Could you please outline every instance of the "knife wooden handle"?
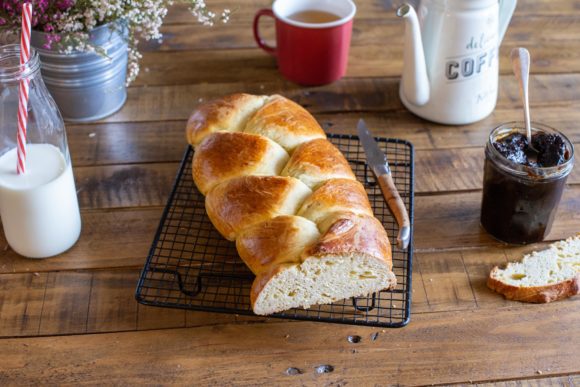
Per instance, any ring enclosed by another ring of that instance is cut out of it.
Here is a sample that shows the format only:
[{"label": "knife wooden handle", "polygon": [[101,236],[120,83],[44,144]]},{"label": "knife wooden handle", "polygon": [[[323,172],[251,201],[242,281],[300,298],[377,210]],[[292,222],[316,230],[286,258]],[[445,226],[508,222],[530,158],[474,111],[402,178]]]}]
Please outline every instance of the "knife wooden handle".
[{"label": "knife wooden handle", "polygon": [[389,174],[384,174],[377,177],[377,181],[389,208],[396,220],[399,226],[398,244],[400,248],[405,249],[409,243],[410,221],[409,216],[404,203],[398,192],[391,175]]}]

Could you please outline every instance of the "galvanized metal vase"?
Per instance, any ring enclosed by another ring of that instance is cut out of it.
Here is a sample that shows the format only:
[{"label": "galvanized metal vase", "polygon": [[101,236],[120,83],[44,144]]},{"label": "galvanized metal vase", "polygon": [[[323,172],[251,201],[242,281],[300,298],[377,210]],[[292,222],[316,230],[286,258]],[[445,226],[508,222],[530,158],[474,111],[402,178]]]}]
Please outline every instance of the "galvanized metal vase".
[{"label": "galvanized metal vase", "polygon": [[104,24],[92,30],[90,34],[90,44],[103,48],[107,56],[89,52],[59,53],[56,47],[50,50],[43,47],[46,41],[46,34],[42,32],[32,31],[31,44],[39,53],[41,62],[41,72],[45,83],[57,104],[64,119],[70,122],[87,122],[99,120],[116,112],[125,104],[127,93],[125,82],[126,76],[128,55],[127,50],[127,30],[123,22]]}]

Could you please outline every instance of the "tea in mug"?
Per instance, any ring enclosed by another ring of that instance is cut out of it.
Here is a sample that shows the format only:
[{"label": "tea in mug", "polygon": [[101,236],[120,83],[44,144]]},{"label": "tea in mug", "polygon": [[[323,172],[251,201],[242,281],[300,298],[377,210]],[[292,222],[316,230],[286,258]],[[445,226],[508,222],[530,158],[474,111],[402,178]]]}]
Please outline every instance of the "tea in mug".
[{"label": "tea in mug", "polygon": [[290,19],[299,22],[313,24],[317,24],[328,23],[340,20],[342,18],[335,14],[326,11],[314,10],[305,10],[303,11],[299,11],[287,17]]}]

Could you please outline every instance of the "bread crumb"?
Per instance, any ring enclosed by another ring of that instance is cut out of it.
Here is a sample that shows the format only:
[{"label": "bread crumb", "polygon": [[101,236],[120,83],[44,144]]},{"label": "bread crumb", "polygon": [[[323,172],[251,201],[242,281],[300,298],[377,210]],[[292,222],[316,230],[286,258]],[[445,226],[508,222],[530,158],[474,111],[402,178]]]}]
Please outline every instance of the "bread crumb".
[{"label": "bread crumb", "polygon": [[541,375],[544,373],[540,370],[535,371],[537,372],[537,374]]},{"label": "bread crumb", "polygon": [[360,342],[362,338],[360,337],[362,336],[354,335],[350,335],[347,337],[347,341],[349,341],[351,343],[355,344]]},{"label": "bread crumb", "polygon": [[288,334],[287,334],[283,337],[287,339],[291,336]]},{"label": "bread crumb", "polygon": [[303,373],[302,370],[299,369],[295,367],[290,367],[284,372],[288,375],[292,375],[291,376],[295,375],[299,375]]},{"label": "bread crumb", "polygon": [[433,282],[433,279],[431,278],[428,280],[431,282]]},{"label": "bread crumb", "polygon": [[88,137],[90,138],[94,138],[96,135],[97,134],[93,132],[89,134]]},{"label": "bread crumb", "polygon": [[37,272],[35,272],[32,274],[36,277],[39,277],[41,275]]}]

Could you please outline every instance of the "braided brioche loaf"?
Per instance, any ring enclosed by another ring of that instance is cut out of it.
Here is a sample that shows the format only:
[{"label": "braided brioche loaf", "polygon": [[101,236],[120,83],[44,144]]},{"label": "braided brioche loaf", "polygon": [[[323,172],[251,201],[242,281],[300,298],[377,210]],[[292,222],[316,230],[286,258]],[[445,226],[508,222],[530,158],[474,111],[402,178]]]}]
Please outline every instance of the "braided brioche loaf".
[{"label": "braided brioche loaf", "polygon": [[195,149],[192,165],[193,180],[206,199],[206,210],[213,225],[228,240],[235,241],[239,255],[256,276],[251,291],[252,308],[256,314],[265,315],[293,308],[329,303],[341,299],[365,295],[396,286],[396,279],[392,271],[391,249],[387,235],[381,224],[374,216],[364,188],[357,180],[343,154],[327,140],[325,133],[313,117],[299,105],[279,95],[263,96],[236,94],[203,104],[194,111],[187,124],[187,139]]}]

